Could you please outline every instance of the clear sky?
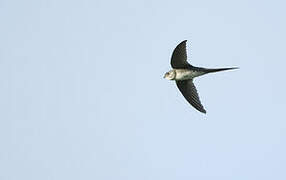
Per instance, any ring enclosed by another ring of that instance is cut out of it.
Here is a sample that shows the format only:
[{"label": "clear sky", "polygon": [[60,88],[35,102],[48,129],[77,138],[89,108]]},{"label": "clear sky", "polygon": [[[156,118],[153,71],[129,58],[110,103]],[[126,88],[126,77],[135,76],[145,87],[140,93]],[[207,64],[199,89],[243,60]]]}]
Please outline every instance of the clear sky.
[{"label": "clear sky", "polygon": [[[185,1],[153,0],[122,0],[118,1],[98,0],[0,0],[0,180],[158,180],[190,179],[203,180],[253,180],[286,179],[286,120],[285,116],[286,100],[285,69],[286,63],[286,20],[285,1],[244,0],[236,1],[219,0]],[[180,93],[174,83],[163,78],[164,73],[170,69],[170,56],[177,43],[187,39],[189,62],[195,65],[209,68],[239,66],[239,70],[206,75],[195,80],[201,101],[207,111],[206,115],[197,111],[189,105]]]}]

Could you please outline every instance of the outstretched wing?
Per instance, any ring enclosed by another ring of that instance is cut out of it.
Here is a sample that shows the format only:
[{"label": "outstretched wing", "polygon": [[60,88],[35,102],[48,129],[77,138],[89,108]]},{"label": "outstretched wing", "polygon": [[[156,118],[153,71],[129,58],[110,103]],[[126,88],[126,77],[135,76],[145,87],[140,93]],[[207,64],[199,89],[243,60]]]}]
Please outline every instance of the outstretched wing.
[{"label": "outstretched wing", "polygon": [[190,66],[187,61],[187,59],[186,44],[187,40],[182,41],[178,46],[177,44],[177,46],[174,50],[172,54],[171,61],[171,66],[174,68],[178,68],[176,69],[183,68],[188,68]]},{"label": "outstretched wing", "polygon": [[176,81],[177,86],[187,101],[195,108],[199,111],[203,113],[206,113],[206,111],[200,101],[195,85],[194,85],[192,80],[185,80],[183,81]]}]

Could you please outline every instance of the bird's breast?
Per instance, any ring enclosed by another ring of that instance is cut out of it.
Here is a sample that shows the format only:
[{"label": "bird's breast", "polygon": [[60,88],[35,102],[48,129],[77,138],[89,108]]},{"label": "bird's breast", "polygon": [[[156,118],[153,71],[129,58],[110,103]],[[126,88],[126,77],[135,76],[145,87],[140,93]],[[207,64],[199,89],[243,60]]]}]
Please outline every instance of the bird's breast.
[{"label": "bird's breast", "polygon": [[184,80],[193,79],[195,77],[199,76],[203,74],[202,72],[190,70],[188,69],[175,69],[176,73],[175,81],[176,80]]}]

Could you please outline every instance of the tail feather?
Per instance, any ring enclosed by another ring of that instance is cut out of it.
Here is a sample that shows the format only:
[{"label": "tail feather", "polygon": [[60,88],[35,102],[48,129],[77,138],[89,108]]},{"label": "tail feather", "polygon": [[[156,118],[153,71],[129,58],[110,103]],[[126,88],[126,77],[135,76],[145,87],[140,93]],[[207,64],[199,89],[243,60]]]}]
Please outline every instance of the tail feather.
[{"label": "tail feather", "polygon": [[233,67],[231,68],[224,68],[210,69],[205,69],[205,71],[206,73],[210,73],[222,71],[229,70],[238,69],[238,67]]}]

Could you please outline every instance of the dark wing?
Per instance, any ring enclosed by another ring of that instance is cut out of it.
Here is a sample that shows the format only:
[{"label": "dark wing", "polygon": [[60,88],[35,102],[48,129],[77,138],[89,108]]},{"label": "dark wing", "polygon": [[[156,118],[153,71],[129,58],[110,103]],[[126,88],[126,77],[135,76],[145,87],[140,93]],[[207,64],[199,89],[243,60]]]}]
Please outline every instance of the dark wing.
[{"label": "dark wing", "polygon": [[186,44],[187,40],[182,41],[179,45],[176,45],[178,46],[174,49],[171,59],[171,66],[174,68],[178,68],[176,69],[183,68],[188,68],[190,66],[187,61],[187,59]]},{"label": "dark wing", "polygon": [[199,98],[196,88],[192,81],[193,80],[186,80],[182,81],[176,81],[177,86],[187,101],[195,108],[199,111],[203,113],[206,113],[206,111],[202,105]]}]

